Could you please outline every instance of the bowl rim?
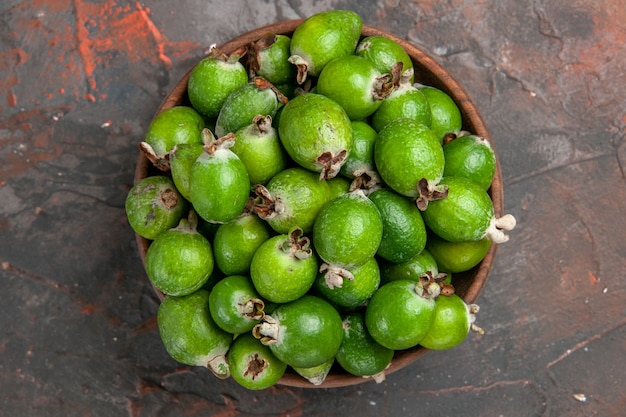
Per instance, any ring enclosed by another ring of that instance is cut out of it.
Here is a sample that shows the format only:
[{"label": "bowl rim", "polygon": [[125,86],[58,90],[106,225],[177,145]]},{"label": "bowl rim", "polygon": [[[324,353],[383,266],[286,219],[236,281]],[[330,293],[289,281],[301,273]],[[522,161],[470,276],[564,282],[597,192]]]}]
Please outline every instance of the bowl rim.
[{"label": "bowl rim", "polygon": [[[378,27],[363,24],[361,38],[372,36],[384,36],[391,39],[401,45],[411,58],[415,67],[415,78],[424,84],[437,87],[452,97],[461,111],[463,122],[463,129],[486,139],[492,147],[496,156],[496,169],[489,193],[493,202],[494,212],[497,217],[502,216],[504,206],[501,167],[493,140],[477,107],[462,85],[458,82],[456,78],[428,53],[408,41]],[[291,35],[296,28],[305,19],[291,19],[277,22],[256,28],[237,36],[217,47],[226,54],[251,43],[270,33]],[[352,375],[347,373],[329,373],[322,384],[316,386],[289,369],[276,384],[286,386],[301,388],[330,388],[352,386],[372,379]],[[488,252],[479,265],[472,269],[473,279],[462,295],[463,300],[469,304],[475,302],[487,281],[496,256],[498,245],[493,243]],[[418,346],[413,348],[395,352],[392,362],[385,371],[385,375],[389,375],[409,365],[428,352],[428,349]],[[193,69],[193,65],[178,81],[162,101],[153,116],[165,110],[181,103],[181,98],[186,95],[187,83]],[[149,175],[152,165],[140,150],[134,174],[134,184]],[[145,257],[150,241],[135,233],[136,241],[142,262],[145,267]],[[160,300],[164,295],[154,288]]]}]

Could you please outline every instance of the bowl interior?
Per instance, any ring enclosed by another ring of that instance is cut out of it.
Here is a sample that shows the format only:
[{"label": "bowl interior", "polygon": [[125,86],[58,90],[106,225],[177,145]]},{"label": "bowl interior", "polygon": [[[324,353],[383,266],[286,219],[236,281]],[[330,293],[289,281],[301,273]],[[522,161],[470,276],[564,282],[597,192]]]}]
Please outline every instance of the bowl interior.
[{"label": "bowl interior", "polygon": [[[423,50],[388,32],[374,27],[363,25],[362,36],[385,36],[399,43],[407,52],[413,61],[416,82],[438,88],[450,95],[459,107],[463,117],[463,129],[487,139],[495,150],[493,141],[477,108],[463,88],[448,71]],[[468,303],[474,303],[486,282],[494,261],[498,245],[493,244],[484,259],[472,270],[454,275],[456,293]],[[358,384],[369,380],[348,374],[337,367],[332,369],[324,382],[320,385],[314,385],[289,369],[281,379],[278,384],[289,386],[307,388],[330,388]],[[302,19],[281,22],[258,28],[237,37],[218,47],[226,54],[257,40],[269,33],[291,35]],[[187,83],[191,72],[191,68],[176,84],[157,110],[155,115],[166,109],[179,105],[190,105],[187,96]],[[402,351],[397,351],[390,366],[385,372],[388,375],[410,364],[427,352],[426,348],[418,347]],[[503,211],[503,191],[499,159],[496,157],[496,171],[489,193],[492,199],[496,216],[501,216]],[[134,179],[135,183],[144,178],[159,173],[143,154],[139,152]],[[145,257],[150,241],[136,234],[140,256],[145,266]],[[157,292],[160,298],[163,295]]]}]

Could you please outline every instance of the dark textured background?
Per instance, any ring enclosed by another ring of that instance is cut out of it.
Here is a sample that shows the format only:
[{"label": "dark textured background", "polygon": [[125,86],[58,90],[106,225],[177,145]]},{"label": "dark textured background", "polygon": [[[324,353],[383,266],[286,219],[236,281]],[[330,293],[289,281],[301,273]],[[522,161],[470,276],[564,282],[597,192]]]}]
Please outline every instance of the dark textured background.
[{"label": "dark textured background", "polygon": [[[626,405],[626,320],[625,169],[626,4],[619,0],[562,0],[286,1],[199,0],[180,2],[89,1],[85,0],[29,1],[4,0],[0,4],[0,393],[0,416],[348,416],[623,416]],[[168,357],[160,342],[154,318],[158,302],[147,281],[124,210],[124,200],[132,182],[138,143],[161,99],[212,43],[219,43],[261,25],[308,15],[329,8],[348,8],[360,13],[366,24],[381,27],[427,50],[454,74],[478,105],[495,141],[503,169],[506,211],[519,219],[511,241],[501,246],[491,277],[478,300],[484,336],[471,335],[465,343],[449,352],[432,352],[378,384],[371,382],[343,389],[309,390],[280,387],[250,393],[231,381],[219,381],[204,370],[181,367]]]}]

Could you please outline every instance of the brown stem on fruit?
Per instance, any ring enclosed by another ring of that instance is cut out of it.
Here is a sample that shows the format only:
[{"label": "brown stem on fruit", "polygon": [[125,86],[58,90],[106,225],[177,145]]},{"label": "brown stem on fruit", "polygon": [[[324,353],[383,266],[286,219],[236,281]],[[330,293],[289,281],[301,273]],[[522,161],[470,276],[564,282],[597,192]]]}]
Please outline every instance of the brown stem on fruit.
[{"label": "brown stem on fruit", "polygon": [[252,320],[259,320],[263,319],[264,315],[264,311],[265,305],[261,299],[257,298],[250,298],[244,302],[238,303],[238,310],[241,315],[246,318]]},{"label": "brown stem on fruit", "polygon": [[165,208],[170,209],[176,206],[178,202],[179,196],[178,192],[174,189],[170,188],[167,188],[161,192],[159,197],[162,204]]},{"label": "brown stem on fruit", "polygon": [[437,275],[433,275],[432,271],[427,271],[418,277],[418,281],[415,288],[416,292],[423,297],[435,299],[441,294],[446,295],[452,295],[454,292],[454,288],[451,284],[447,284],[443,282],[447,277],[447,274],[443,273],[438,273]]},{"label": "brown stem on fruit", "polygon": [[248,67],[250,71],[250,77],[253,77],[260,68],[259,58],[260,52],[261,52],[269,47],[274,44],[277,38],[275,34],[269,33],[264,36],[258,40],[251,43],[249,47],[249,52],[247,56],[247,61]]},{"label": "brown stem on fruit", "polygon": [[313,252],[311,248],[311,243],[309,238],[303,235],[303,231],[299,227],[295,227],[289,234],[289,238],[284,241],[282,248],[283,251],[288,253],[292,256],[298,259],[306,259],[310,257]]},{"label": "brown stem on fruit", "polygon": [[288,60],[291,64],[295,65],[297,69],[297,73],[296,80],[299,85],[301,85],[306,81],[308,74],[309,68],[309,64],[305,60],[305,59],[297,55],[293,55],[288,58]]},{"label": "brown stem on fruit", "polygon": [[380,183],[382,182],[376,171],[371,170],[366,168],[361,168],[356,170],[352,173],[354,178],[349,187],[349,192],[359,189],[363,190],[366,195],[368,195],[381,188]]},{"label": "brown stem on fruit", "polygon": [[260,323],[254,326],[252,330],[252,335],[259,340],[263,345],[269,345],[278,343],[281,335],[278,320],[269,315],[265,315]]},{"label": "brown stem on fruit", "polygon": [[254,187],[254,191],[257,197],[254,201],[254,205],[252,207],[252,211],[256,213],[261,218],[264,220],[270,220],[278,215],[283,214],[285,210],[284,204],[280,198],[274,198],[266,187],[260,184],[256,184]]},{"label": "brown stem on fruit", "polygon": [[230,375],[230,371],[227,359],[226,359],[225,355],[219,355],[209,360],[206,366],[214,375],[220,379],[227,379]]},{"label": "brown stem on fruit", "polygon": [[329,289],[342,288],[343,283],[345,279],[354,280],[354,276],[349,270],[337,266],[333,266],[323,262],[319,269],[320,274],[325,272],[324,276],[325,282]]},{"label": "brown stem on fruit", "polygon": [[244,370],[243,375],[245,377],[251,376],[249,377],[254,381],[265,369],[269,367],[269,362],[264,359],[257,354],[259,353],[254,353],[249,359]]},{"label": "brown stem on fruit", "polygon": [[255,127],[259,135],[266,134],[271,131],[272,127],[272,117],[269,115],[264,116],[262,115],[256,115],[253,119],[252,123]]},{"label": "brown stem on fruit", "polygon": [[139,142],[139,149],[154,166],[161,171],[166,172],[170,172],[169,153],[161,156],[157,155],[156,154],[152,146],[146,142]]},{"label": "brown stem on fruit", "polygon": [[[209,143],[203,146],[204,150],[210,155],[213,156],[217,150],[223,149],[227,149],[233,146],[235,142],[236,138],[234,133],[229,133],[224,136],[220,138],[211,140]],[[205,128],[202,132],[203,136],[205,139],[209,137],[209,135],[213,135],[209,129]]]},{"label": "brown stem on fruit", "polygon": [[467,307],[469,314],[470,330],[481,335],[485,333],[486,332],[475,323],[476,318],[476,314],[477,314],[479,310],[479,306],[476,304],[468,304]]},{"label": "brown stem on fruit", "polygon": [[507,214],[499,218],[493,217],[488,228],[483,237],[489,238],[493,242],[497,244],[503,243],[509,241],[509,236],[503,232],[510,231],[514,229],[516,225],[516,221],[515,217],[509,214]]},{"label": "brown stem on fruit", "polygon": [[316,160],[322,167],[320,173],[320,180],[327,180],[333,178],[338,174],[340,170],[342,165],[347,157],[347,150],[343,149],[335,155],[331,152],[325,152],[318,156]]},{"label": "brown stem on fruit", "polygon": [[[377,384],[384,382],[386,379],[386,375],[384,371],[384,370],[380,372],[370,376]],[[363,377],[365,378],[369,377],[367,376]]]},{"label": "brown stem on fruit", "polygon": [[248,46],[243,46],[228,54],[223,53],[217,46],[216,44],[211,44],[208,49],[207,56],[216,59],[226,62],[230,63],[234,63],[238,61],[247,54]]},{"label": "brown stem on fruit", "polygon": [[254,85],[260,90],[271,89],[276,95],[279,102],[285,105],[288,101],[287,97],[270,82],[262,77],[257,76],[253,78]]},{"label": "brown stem on fruit", "polygon": [[418,192],[418,196],[416,200],[416,204],[419,210],[422,211],[426,210],[430,201],[433,201],[446,198],[448,194],[448,189],[447,185],[431,185],[425,177],[419,180],[417,186]]},{"label": "brown stem on fruit", "polygon": [[378,77],[374,80],[373,89],[372,93],[374,100],[383,100],[387,97],[394,91],[398,88],[401,78],[403,63],[401,62],[397,62],[390,68],[390,73],[384,74]]}]

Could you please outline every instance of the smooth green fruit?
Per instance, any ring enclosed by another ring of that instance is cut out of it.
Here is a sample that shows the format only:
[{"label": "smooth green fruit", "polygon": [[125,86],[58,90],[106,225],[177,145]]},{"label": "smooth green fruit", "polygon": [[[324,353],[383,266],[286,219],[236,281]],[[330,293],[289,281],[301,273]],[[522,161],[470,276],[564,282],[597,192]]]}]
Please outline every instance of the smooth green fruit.
[{"label": "smooth green fruit", "polygon": [[420,343],[425,348],[436,350],[443,350],[452,348],[458,345],[465,340],[470,330],[475,319],[475,313],[478,307],[474,305],[467,305],[456,293],[448,296],[440,295],[435,302],[435,314],[433,324],[425,336]]},{"label": "smooth green fruit", "polygon": [[278,359],[267,346],[263,345],[260,341],[253,337],[251,333],[247,333],[238,336],[233,342],[228,354],[228,361],[232,378],[239,384],[247,389],[256,390],[260,390],[268,388],[277,383],[286,371],[287,365]]},{"label": "smooth green fruit", "polygon": [[162,175],[156,175],[142,179],[131,188],[125,200],[125,210],[128,221],[135,233],[147,239],[153,240],[161,233],[177,225],[182,217],[187,213],[189,203],[181,196],[170,178]]},{"label": "smooth green fruit", "polygon": [[365,313],[365,321],[367,329],[373,338],[380,344],[390,349],[399,350],[411,348],[419,344],[430,328],[434,320],[435,310],[435,303],[434,298],[419,282],[411,280],[397,280],[381,286],[368,303]]},{"label": "smooth green fruit", "polygon": [[348,314],[343,320],[343,326],[344,334],[342,343],[336,356],[336,360],[344,370],[353,375],[366,377],[370,376],[374,378],[377,382],[381,382],[385,379],[383,371],[389,366],[394,355],[394,351],[381,345],[373,339],[366,328],[363,313],[363,311]]},{"label": "smooth green fruit", "polygon": [[252,209],[273,228],[277,233],[286,234],[296,227],[302,229],[306,234],[312,230],[315,219],[322,208],[330,199],[330,189],[326,181],[320,181],[318,175],[299,166],[281,171],[272,178],[265,187],[257,185],[254,190],[257,196],[257,201]]},{"label": "smooth green fruit", "polygon": [[313,230],[313,242],[316,250],[322,260],[331,266],[350,269],[362,265],[374,256],[381,242],[383,230],[383,222],[379,211],[374,203],[366,197],[360,189],[334,199],[324,206],[316,218]]},{"label": "smooth green fruit", "polygon": [[440,270],[451,273],[461,272],[469,270],[479,264],[486,255],[491,247],[492,241],[486,238],[477,241],[463,242],[450,242],[433,233],[428,239],[426,247],[435,259]]},{"label": "smooth green fruit", "polygon": [[315,288],[323,297],[335,304],[342,307],[358,307],[364,305],[375,292],[378,288],[380,283],[380,270],[376,258],[372,258],[361,266],[347,270],[340,268],[338,269],[330,267],[326,264],[322,265],[320,272],[315,282]]},{"label": "smooth green fruit", "polygon": [[462,128],[462,116],[458,107],[451,97],[443,91],[431,86],[423,86],[419,89],[427,98],[431,111],[431,128],[439,141],[443,143],[445,137],[449,134],[458,134]]},{"label": "smooth green fruit", "polygon": [[[386,262],[381,264],[381,282],[385,283],[391,281],[406,279],[417,281],[419,277],[429,273],[434,277],[438,276],[439,273],[438,266],[435,259],[427,249],[424,250],[403,263],[394,263]],[[427,247],[430,237],[430,235],[427,240]]]},{"label": "smooth green fruit", "polygon": [[221,329],[229,333],[235,334],[239,334],[251,331],[254,326],[259,323],[264,314],[264,303],[254,287],[249,277],[241,275],[233,275],[224,278],[215,284],[209,296],[209,309],[212,318]]},{"label": "smooth green fruit", "polygon": [[345,160],[352,143],[352,126],[349,118],[345,111],[338,103],[323,95],[311,93],[305,93],[294,98],[285,105],[280,115],[278,131],[280,139],[287,152],[296,163],[309,170],[320,173],[320,179],[329,179],[336,176]]},{"label": "smooth green fruit", "polygon": [[206,221],[214,223],[223,223],[233,220],[241,214],[247,202],[250,192],[250,185],[247,171],[243,163],[229,148],[234,143],[234,135],[228,135],[210,144],[205,146],[205,152],[193,163],[190,179],[190,200],[198,214]]},{"label": "smooth green fruit", "polygon": [[288,60],[298,68],[297,82],[302,85],[308,76],[318,77],[327,63],[336,58],[353,54],[361,34],[362,24],[361,17],[354,12],[347,10],[329,10],[317,13],[309,17],[297,27],[292,36],[290,47],[291,56]]},{"label": "smooth green fruit", "polygon": [[444,176],[459,176],[470,179],[478,184],[485,190],[489,189],[493,179],[496,169],[496,159],[495,154],[488,140],[476,135],[464,135],[456,138],[444,144],[443,149],[445,160]]},{"label": "smooth green fruit", "polygon": [[335,308],[323,299],[310,295],[306,295],[294,301],[279,305],[271,315],[266,315],[262,322],[253,328],[253,333],[263,344],[267,345],[276,356],[280,360],[293,367],[308,368],[320,365],[334,358],[341,344],[343,333],[342,320]]},{"label": "smooth green fruit", "polygon": [[222,379],[227,378],[230,374],[228,364],[225,356],[231,344],[233,336],[219,328],[212,319],[209,312],[209,292],[202,289],[183,297],[166,296],[159,306],[157,316],[157,320],[160,336],[167,351],[172,358],[185,365],[207,367],[218,377]]},{"label": "smooth green fruit", "polygon": [[381,242],[376,254],[384,259],[394,263],[404,262],[423,251],[426,245],[427,231],[421,213],[412,200],[398,194],[390,189],[382,188],[369,194],[369,199],[374,202],[380,213],[383,221],[383,232]]},{"label": "smooth green fruit", "polygon": [[249,274],[250,266],[254,254],[260,245],[270,238],[270,233],[266,223],[255,215],[247,213],[227,223],[220,224],[215,234],[213,242],[216,266],[226,275]]},{"label": "smooth green fruit", "polygon": [[194,143],[192,144],[183,144],[177,145],[171,150],[169,159],[171,175],[175,185],[180,194],[188,200],[190,199],[189,190],[189,180],[193,164],[196,160],[204,151],[203,145],[199,143]]},{"label": "smooth green fruit", "polygon": [[341,167],[340,172],[348,178],[354,178],[365,172],[371,173],[376,171],[374,160],[374,147],[377,137],[377,133],[367,122],[361,121],[351,121],[353,136],[352,144],[345,162]]},{"label": "smooth green fruit", "polygon": [[291,40],[289,36],[278,34],[268,34],[257,41],[252,43],[248,55],[248,66],[256,75],[266,79],[277,87],[286,84],[295,78],[296,72],[296,67],[289,62]]},{"label": "smooth green fruit", "polygon": [[191,214],[189,220],[183,218],[178,226],[162,233],[152,242],[147,251],[145,261],[147,275],[154,286],[165,294],[179,296],[190,294],[204,285],[213,271],[214,263],[212,248],[208,240],[196,231],[195,214]]},{"label": "smooth green fruit", "polygon": [[316,256],[310,247],[310,242],[308,238],[302,236],[302,230],[296,228],[288,235],[280,235],[272,237],[261,245],[254,254],[250,268],[250,275],[256,289],[263,298],[272,302],[283,303],[295,300],[306,294],[311,287],[317,275],[318,264]]},{"label": "smooth green fruit", "polygon": [[341,176],[337,176],[325,182],[329,185],[330,194],[329,201],[341,195],[348,193],[350,189],[351,182],[347,179]]},{"label": "smooth green fruit", "polygon": [[[411,58],[401,45],[392,39],[382,36],[370,36],[362,39],[357,46],[355,54],[366,58],[372,62],[381,73],[390,73],[392,69],[398,62],[402,63],[401,73],[414,67]],[[410,83],[413,83],[413,75],[411,71]]]},{"label": "smooth green fruit", "polygon": [[234,91],[248,82],[248,74],[246,69],[239,61],[240,55],[238,52],[230,56],[226,56],[219,51],[217,47],[212,47],[209,55],[201,60],[193,69],[190,75],[188,83],[188,97],[193,107],[201,114],[209,118],[213,118],[217,117],[222,106],[227,97]]}]

